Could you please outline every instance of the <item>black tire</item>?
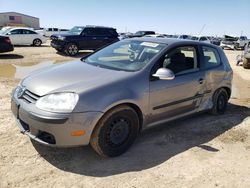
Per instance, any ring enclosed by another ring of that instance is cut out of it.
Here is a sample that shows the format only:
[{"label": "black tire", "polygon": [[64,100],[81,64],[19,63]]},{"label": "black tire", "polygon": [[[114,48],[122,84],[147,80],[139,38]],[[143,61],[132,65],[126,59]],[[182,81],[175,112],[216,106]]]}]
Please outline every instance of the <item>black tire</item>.
[{"label": "black tire", "polygon": [[70,56],[74,56],[78,54],[79,50],[78,46],[77,45],[73,43],[70,43],[66,46],[65,50],[66,54]]},{"label": "black tire", "polygon": [[138,134],[139,130],[139,119],[137,114],[135,110],[125,105],[123,105],[107,112],[101,119],[96,126],[91,136],[90,143],[92,147],[100,156],[105,157],[113,157],[118,156],[128,150],[135,140]]},{"label": "black tire", "polygon": [[42,42],[40,39],[34,39],[33,41],[33,45],[36,46],[41,46]]},{"label": "black tire", "polygon": [[213,107],[210,112],[211,114],[216,115],[220,115],[224,114],[227,108],[229,97],[227,91],[224,89],[222,88],[218,90],[214,93],[213,100]]},{"label": "black tire", "polygon": [[243,68],[248,69],[250,69],[250,60],[246,58],[244,58],[243,61],[243,66],[242,64]]}]

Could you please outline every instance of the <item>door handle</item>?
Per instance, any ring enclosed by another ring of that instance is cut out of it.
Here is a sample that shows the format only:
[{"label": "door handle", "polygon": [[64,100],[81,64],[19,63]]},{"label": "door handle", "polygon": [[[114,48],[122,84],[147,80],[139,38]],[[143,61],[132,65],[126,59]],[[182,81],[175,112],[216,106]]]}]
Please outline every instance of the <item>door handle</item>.
[{"label": "door handle", "polygon": [[94,39],[98,39],[95,37],[91,38]]},{"label": "door handle", "polygon": [[204,80],[203,78],[200,78],[198,82],[200,83],[198,84],[203,84]]}]

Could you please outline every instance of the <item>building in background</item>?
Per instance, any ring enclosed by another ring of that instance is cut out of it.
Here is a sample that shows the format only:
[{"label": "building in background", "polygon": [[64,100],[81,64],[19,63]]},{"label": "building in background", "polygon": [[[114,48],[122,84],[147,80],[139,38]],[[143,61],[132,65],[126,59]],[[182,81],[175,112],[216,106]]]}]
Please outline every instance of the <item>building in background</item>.
[{"label": "building in background", "polygon": [[15,12],[2,12],[4,13],[0,13],[0,28],[4,27],[5,26],[21,26],[30,27],[36,29],[40,29],[40,27],[39,18],[38,18],[31,16]]}]

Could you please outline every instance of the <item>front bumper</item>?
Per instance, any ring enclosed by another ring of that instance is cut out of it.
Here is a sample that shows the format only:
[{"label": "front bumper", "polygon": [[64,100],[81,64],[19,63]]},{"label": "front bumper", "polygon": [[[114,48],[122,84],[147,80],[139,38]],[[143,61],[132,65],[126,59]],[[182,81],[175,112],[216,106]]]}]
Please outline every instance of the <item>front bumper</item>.
[{"label": "front bumper", "polygon": [[[42,144],[51,146],[64,147],[71,147],[75,146],[88,145],[90,140],[91,134],[97,122],[102,115],[102,113],[100,112],[73,113],[68,114],[50,113],[35,113],[31,110],[36,106],[33,104],[25,104],[25,102],[17,99],[13,95],[11,102],[11,109],[16,119],[17,125],[20,128],[21,132],[27,135],[32,139]],[[82,131],[85,133],[79,136],[71,135],[75,131]]]},{"label": "front bumper", "polygon": [[221,43],[220,46],[222,48],[228,48],[234,50],[235,49],[235,45],[231,44],[225,44]]},{"label": "front bumper", "polygon": [[66,44],[64,41],[56,40],[52,40],[51,43],[51,47],[52,47],[59,50],[63,50]]}]

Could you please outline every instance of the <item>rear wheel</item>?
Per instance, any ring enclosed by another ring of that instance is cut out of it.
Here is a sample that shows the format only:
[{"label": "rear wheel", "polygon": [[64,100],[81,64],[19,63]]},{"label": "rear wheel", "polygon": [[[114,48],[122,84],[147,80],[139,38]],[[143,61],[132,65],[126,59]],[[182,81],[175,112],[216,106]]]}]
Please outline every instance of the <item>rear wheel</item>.
[{"label": "rear wheel", "polygon": [[41,46],[42,42],[40,39],[34,39],[33,44],[35,46]]},{"label": "rear wheel", "polygon": [[138,134],[139,130],[139,121],[137,113],[133,109],[128,106],[120,106],[108,112],[104,116],[99,122],[95,128],[92,134],[91,138],[90,143],[93,149],[100,155],[106,157],[114,157],[119,155],[125,152],[132,145]]},{"label": "rear wheel", "polygon": [[74,56],[79,52],[78,46],[75,44],[71,43],[67,45],[65,51],[67,54],[67,55]]},{"label": "rear wheel", "polygon": [[213,98],[213,108],[211,110],[211,114],[217,115],[221,115],[225,113],[227,106],[229,97],[226,90],[222,88],[218,90],[217,90],[214,95]]}]

